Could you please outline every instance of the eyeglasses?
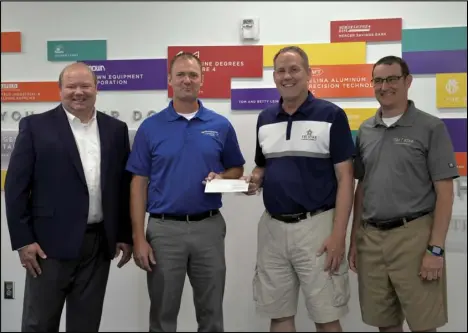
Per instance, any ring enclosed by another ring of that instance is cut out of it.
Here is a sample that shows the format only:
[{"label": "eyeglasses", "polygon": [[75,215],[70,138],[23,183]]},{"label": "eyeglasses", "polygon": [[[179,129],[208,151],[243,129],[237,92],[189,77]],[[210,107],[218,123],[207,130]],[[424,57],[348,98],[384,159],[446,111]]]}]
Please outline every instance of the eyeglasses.
[{"label": "eyeglasses", "polygon": [[390,85],[394,85],[405,75],[402,75],[398,76],[391,76],[384,78],[375,78],[370,81],[375,85],[381,85],[385,82]]}]

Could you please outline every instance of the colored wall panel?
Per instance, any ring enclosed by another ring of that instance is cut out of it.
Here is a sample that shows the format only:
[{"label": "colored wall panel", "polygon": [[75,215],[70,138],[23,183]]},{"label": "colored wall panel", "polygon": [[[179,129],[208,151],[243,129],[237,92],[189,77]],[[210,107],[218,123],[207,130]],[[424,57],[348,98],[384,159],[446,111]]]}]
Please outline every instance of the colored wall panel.
[{"label": "colored wall panel", "polygon": [[1,82],[1,102],[4,103],[11,102],[9,103],[18,102],[56,102],[60,101],[59,87],[57,82],[53,81],[49,81],[45,82]]},{"label": "colored wall panel", "polygon": [[6,170],[1,170],[1,189],[3,192],[4,188],[6,175]]},{"label": "colored wall panel", "polygon": [[250,111],[255,110],[264,110],[267,106],[278,103],[280,96],[279,91],[275,88],[249,88],[245,89],[231,89],[231,109],[234,110]]},{"label": "colored wall panel", "polygon": [[63,40],[61,41],[47,41],[47,57],[48,61],[73,61],[96,60],[107,60],[107,40]]},{"label": "colored wall panel", "polygon": [[130,60],[107,60],[85,61],[96,74],[98,81],[98,90],[103,91],[127,91],[150,90],[167,90],[167,59],[132,59]]},{"label": "colored wall panel", "polygon": [[458,169],[460,176],[467,176],[467,153],[465,152],[457,152],[459,153],[455,153],[456,160]]},{"label": "colored wall panel", "polygon": [[1,32],[1,53],[14,53],[21,52],[22,50],[21,36],[21,32]]},{"label": "colored wall panel", "polygon": [[447,118],[443,120],[446,125],[451,138],[454,148],[454,152],[467,152],[467,118]]},{"label": "colored wall panel", "polygon": [[467,73],[451,73],[449,74],[436,74],[436,104],[438,108],[467,108]]},{"label": "colored wall panel", "polygon": [[309,89],[316,97],[323,98],[359,98],[374,97],[374,90],[371,83],[372,75],[372,64],[359,64],[357,65],[338,65],[318,66],[312,67],[312,79],[309,85]]},{"label": "colored wall panel", "polygon": [[[200,98],[230,98],[231,88],[231,78],[263,78],[263,68],[262,64],[263,54],[263,50],[262,46],[170,46],[168,49],[168,59],[172,59],[177,54],[184,51],[193,53],[198,56],[202,63],[202,85],[199,93]],[[173,94],[172,87],[168,86],[168,96],[172,98]]]},{"label": "colored wall panel", "polygon": [[461,73],[467,71],[467,50],[456,50],[454,51],[431,51],[409,52],[404,52],[402,57],[408,64],[411,74],[426,74],[449,73]]},{"label": "colored wall panel", "polygon": [[360,125],[366,120],[374,116],[377,110],[376,108],[345,108],[344,111],[346,112],[350,126],[351,130],[355,131],[359,130]]},{"label": "colored wall panel", "polygon": [[463,50],[467,50],[467,26],[463,27],[451,27],[435,28],[413,29],[404,29],[402,35],[402,52],[433,51]]},{"label": "colored wall panel", "polygon": [[368,42],[400,41],[402,37],[402,18],[386,18],[384,19],[352,20],[344,21],[330,21],[330,39],[332,43],[341,42],[357,42],[361,41]]},{"label": "colored wall panel", "polygon": [[307,53],[309,60],[309,65],[313,66],[318,65],[356,64],[366,64],[366,42],[347,42],[345,43],[331,43],[309,44],[270,45],[263,46],[263,63],[264,67],[273,67],[273,59],[276,53],[283,47],[294,45],[301,47]]}]

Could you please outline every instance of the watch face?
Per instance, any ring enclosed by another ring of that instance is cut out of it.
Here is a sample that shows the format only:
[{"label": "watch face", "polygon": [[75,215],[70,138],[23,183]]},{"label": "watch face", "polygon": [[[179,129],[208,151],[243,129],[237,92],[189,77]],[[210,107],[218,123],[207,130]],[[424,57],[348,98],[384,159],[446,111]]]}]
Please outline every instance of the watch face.
[{"label": "watch face", "polygon": [[432,252],[433,250],[433,253],[437,254],[441,254],[441,248],[437,247],[433,247]]}]

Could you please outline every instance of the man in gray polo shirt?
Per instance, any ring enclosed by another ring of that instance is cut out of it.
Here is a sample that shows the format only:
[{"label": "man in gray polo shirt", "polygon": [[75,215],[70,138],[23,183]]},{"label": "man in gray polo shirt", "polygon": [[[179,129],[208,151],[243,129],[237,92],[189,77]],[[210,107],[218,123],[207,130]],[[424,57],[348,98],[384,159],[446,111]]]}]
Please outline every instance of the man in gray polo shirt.
[{"label": "man in gray polo shirt", "polygon": [[394,332],[401,331],[404,318],[412,331],[434,331],[448,322],[444,246],[452,213],[453,197],[453,179],[459,177],[450,136],[442,120],[418,109],[413,101],[407,99],[412,80],[407,64],[401,58],[390,56],[381,59],[375,64],[372,72],[375,95],[381,106],[374,117],[367,120],[361,125],[356,139],[355,178],[359,180],[355,195],[354,217],[349,255],[350,268],[358,273],[359,295],[363,321],[369,325],[379,327],[381,331]]}]

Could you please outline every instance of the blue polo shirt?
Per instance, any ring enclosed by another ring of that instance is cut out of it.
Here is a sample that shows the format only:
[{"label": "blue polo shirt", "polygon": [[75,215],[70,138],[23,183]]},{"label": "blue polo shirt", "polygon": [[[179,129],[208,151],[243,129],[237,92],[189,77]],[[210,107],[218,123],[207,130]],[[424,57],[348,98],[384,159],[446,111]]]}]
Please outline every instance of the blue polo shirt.
[{"label": "blue polo shirt", "polygon": [[308,98],[293,115],[287,114],[282,108],[282,99],[275,105],[269,107],[260,113],[257,123],[257,143],[255,161],[257,166],[265,168],[263,187],[263,197],[266,210],[272,214],[292,214],[304,212],[309,212],[319,209],[331,209],[335,207],[337,188],[337,181],[333,165],[353,158],[355,147],[347,117],[343,109],[330,102],[316,98],[309,92]]},{"label": "blue polo shirt", "polygon": [[189,121],[175,112],[171,101],[166,109],[144,120],[137,131],[127,165],[127,170],[133,174],[148,177],[149,181],[148,190],[147,209],[148,213],[163,214],[195,214],[212,210],[222,207],[221,194],[205,194],[203,182],[210,172],[220,173],[229,168],[243,166],[245,162],[238,143],[236,133],[230,122],[223,116],[207,108],[199,101],[199,110],[194,118]]}]

